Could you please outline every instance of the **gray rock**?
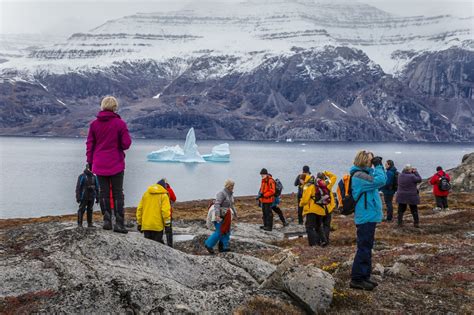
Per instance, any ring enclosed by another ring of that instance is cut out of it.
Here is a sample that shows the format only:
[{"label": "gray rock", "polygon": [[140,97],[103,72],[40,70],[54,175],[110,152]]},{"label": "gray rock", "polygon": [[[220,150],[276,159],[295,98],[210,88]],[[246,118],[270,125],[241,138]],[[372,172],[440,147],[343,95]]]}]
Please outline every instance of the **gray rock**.
[{"label": "gray rock", "polygon": [[277,267],[275,271],[259,288],[273,288],[285,291],[297,301],[310,313],[318,313],[323,312],[328,309],[331,304],[335,282],[333,278],[329,273],[325,272],[320,269],[313,266],[299,266],[297,257],[288,252],[286,257]]},{"label": "gray rock", "polygon": [[396,262],[392,267],[387,270],[387,275],[398,277],[405,279],[409,279],[412,277],[412,273],[411,273],[406,265],[402,263],[398,262]]},{"label": "gray rock", "polygon": [[26,293],[48,292],[48,298],[41,298],[31,311],[50,313],[120,313],[133,312],[142,313],[179,312],[202,313],[228,313],[255,295],[266,296],[283,301],[291,301],[287,294],[270,289],[259,288],[259,283],[274,270],[271,265],[256,258],[241,255],[197,256],[184,253],[159,243],[144,239],[141,233],[132,233],[123,235],[100,229],[75,229],[73,224],[45,223],[24,226],[5,232],[6,243],[1,245],[3,253],[0,259],[0,281],[3,285],[0,291],[0,297],[11,296],[19,296]]},{"label": "gray rock", "polygon": [[320,313],[328,310],[332,300],[335,281],[330,274],[320,269],[313,266],[298,266],[300,267],[293,268],[286,272],[282,280],[284,285],[285,291],[291,296],[305,306],[305,309],[312,313]]},{"label": "gray rock", "polygon": [[375,267],[373,269],[373,274],[377,274],[383,276],[385,271],[385,267],[379,263],[376,263]]}]

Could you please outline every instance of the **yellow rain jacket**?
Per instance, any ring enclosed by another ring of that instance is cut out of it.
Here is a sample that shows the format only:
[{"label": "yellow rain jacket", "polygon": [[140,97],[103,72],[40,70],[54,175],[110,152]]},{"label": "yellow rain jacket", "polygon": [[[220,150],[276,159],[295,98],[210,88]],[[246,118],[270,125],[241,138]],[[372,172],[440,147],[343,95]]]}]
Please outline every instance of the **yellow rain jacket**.
[{"label": "yellow rain jacket", "polygon": [[141,226],[141,231],[162,231],[166,225],[169,225],[171,221],[171,208],[170,201],[167,190],[163,186],[156,184],[149,187],[143,195],[136,212],[137,224]]},{"label": "yellow rain jacket", "polygon": [[[312,197],[314,197],[316,193],[316,188],[314,184],[310,183],[311,175],[307,175],[305,180],[305,184],[303,188],[303,195],[300,202],[300,206],[303,207],[303,216],[309,213],[314,213],[318,215],[325,216],[326,214],[325,209],[320,205],[315,203]],[[335,206],[335,199],[333,194],[332,189],[335,184],[337,179],[336,175],[328,171],[323,172],[329,179],[329,183],[327,183],[327,187],[330,192],[330,202],[327,206],[328,213],[330,213],[334,210]]]}]

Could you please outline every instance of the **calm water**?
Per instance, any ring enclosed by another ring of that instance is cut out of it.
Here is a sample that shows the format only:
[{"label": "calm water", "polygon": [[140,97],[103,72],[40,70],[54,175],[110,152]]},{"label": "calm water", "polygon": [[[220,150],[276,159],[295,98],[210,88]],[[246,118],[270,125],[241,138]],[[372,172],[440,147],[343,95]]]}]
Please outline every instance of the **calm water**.
[{"label": "calm water", "polygon": [[[183,147],[184,141],[159,140],[141,140],[135,139],[127,155],[124,187],[126,206],[136,206],[147,187],[163,177],[167,178],[173,187],[179,200],[189,200],[211,198],[220,190],[226,177],[236,180],[236,195],[252,195],[257,193],[260,181],[259,171],[263,166],[283,182],[285,193],[294,192],[293,181],[303,165],[309,165],[312,171],[331,170],[340,177],[350,166],[356,151],[360,149],[368,149],[383,157],[393,159],[399,168],[408,162],[418,168],[423,178],[432,175],[436,166],[440,164],[446,168],[454,167],[459,164],[463,155],[474,150],[474,145],[378,143],[306,143],[242,142],[230,142],[231,156],[231,163],[184,164],[174,163],[151,163],[146,161],[146,154],[162,146],[179,144]],[[1,174],[0,179],[0,218],[29,217],[75,213],[77,206],[75,202],[75,186],[77,177],[82,171],[85,164],[85,139],[0,137]],[[211,147],[223,141],[198,141],[200,153],[210,153]]]}]

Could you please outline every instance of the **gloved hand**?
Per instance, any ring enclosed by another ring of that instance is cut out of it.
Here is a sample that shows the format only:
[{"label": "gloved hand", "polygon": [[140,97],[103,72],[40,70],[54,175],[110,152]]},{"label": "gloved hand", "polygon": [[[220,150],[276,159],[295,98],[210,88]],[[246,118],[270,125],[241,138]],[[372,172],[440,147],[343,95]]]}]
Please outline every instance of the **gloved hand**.
[{"label": "gloved hand", "polygon": [[137,225],[137,230],[141,233],[142,233],[142,229],[141,231],[142,227],[141,225]]},{"label": "gloved hand", "polygon": [[375,157],[371,160],[372,165],[375,167],[381,165],[382,165],[382,157],[377,156]]}]

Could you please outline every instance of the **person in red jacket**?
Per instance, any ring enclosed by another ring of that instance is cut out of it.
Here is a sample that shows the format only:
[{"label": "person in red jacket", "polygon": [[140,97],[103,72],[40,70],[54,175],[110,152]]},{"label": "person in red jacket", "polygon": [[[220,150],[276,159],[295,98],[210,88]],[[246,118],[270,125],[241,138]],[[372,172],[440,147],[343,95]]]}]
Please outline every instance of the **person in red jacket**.
[{"label": "person in red jacket", "polygon": [[275,199],[274,195],[276,191],[276,184],[272,177],[268,172],[267,169],[263,168],[260,173],[262,179],[258,197],[257,198],[262,207],[263,217],[263,226],[260,227],[267,231],[271,231],[273,227],[273,220],[272,205]]},{"label": "person in red jacket", "polygon": [[[435,197],[436,202],[436,206],[435,211],[445,210],[449,210],[448,205],[448,198],[450,186],[449,182],[451,181],[449,174],[444,171],[440,165],[436,169],[437,172],[430,178],[430,184],[433,185],[433,193]],[[446,180],[447,182],[449,184],[446,184]]]}]

